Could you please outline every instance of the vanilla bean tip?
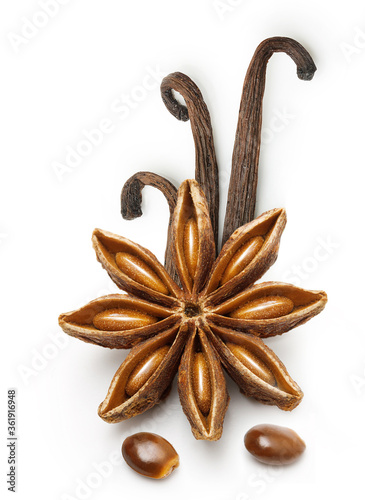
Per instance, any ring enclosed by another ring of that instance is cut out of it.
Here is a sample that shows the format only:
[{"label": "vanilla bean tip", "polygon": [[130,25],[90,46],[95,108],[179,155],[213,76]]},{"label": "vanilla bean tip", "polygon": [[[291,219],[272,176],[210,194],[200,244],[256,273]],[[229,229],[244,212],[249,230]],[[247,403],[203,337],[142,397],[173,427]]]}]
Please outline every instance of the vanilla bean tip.
[{"label": "vanilla bean tip", "polygon": [[298,67],[297,70],[297,74],[298,78],[305,81],[311,81],[317,69],[314,63],[310,65],[306,67]]},{"label": "vanilla bean tip", "polygon": [[121,199],[121,211],[122,217],[126,220],[132,220],[142,216],[142,211],[141,207],[142,201],[142,196],[141,192],[143,188],[143,185],[137,179],[129,183],[126,183],[122,190]]}]

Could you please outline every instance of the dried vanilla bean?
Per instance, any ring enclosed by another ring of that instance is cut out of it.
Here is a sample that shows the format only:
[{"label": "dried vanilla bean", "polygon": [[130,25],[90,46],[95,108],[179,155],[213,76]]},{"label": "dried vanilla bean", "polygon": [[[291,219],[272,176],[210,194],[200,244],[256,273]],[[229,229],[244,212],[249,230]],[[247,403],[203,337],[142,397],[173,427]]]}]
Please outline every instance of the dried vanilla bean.
[{"label": "dried vanilla bean", "polygon": [[145,186],[151,186],[160,190],[164,195],[169,205],[170,215],[167,236],[167,242],[165,256],[165,268],[173,279],[178,280],[177,273],[171,257],[170,249],[171,247],[171,237],[170,232],[172,215],[176,205],[177,195],[177,190],[173,184],[162,176],[151,172],[138,172],[129,178],[124,184],[121,195],[121,212],[124,219],[128,220],[132,220],[141,216],[142,214],[141,206],[142,202],[142,191]]},{"label": "dried vanilla bean", "polygon": [[232,160],[232,166],[222,241],[222,245],[237,228],[254,219],[255,213],[256,195],[260,146],[261,140],[262,108],[265,85],[267,63],[272,55],[276,52],[284,52],[290,56],[297,66],[297,76],[302,80],[312,80],[316,67],[311,57],[304,47],[293,39],[281,37],[274,37],[263,41],[256,50],[247,72],[243,87],[234,148]]},{"label": "dried vanilla bean", "polygon": [[[195,178],[202,188],[207,200],[210,218],[212,224],[216,248],[218,251],[218,220],[219,198],[219,184],[218,169],[214,146],[213,135],[209,112],[200,90],[190,78],[182,73],[178,72],[169,75],[163,79],[161,86],[161,95],[164,103],[172,115],[179,120],[185,121],[190,120],[195,146],[196,161]],[[175,98],[172,91],[178,92],[185,99],[186,107],[178,102]]]}]

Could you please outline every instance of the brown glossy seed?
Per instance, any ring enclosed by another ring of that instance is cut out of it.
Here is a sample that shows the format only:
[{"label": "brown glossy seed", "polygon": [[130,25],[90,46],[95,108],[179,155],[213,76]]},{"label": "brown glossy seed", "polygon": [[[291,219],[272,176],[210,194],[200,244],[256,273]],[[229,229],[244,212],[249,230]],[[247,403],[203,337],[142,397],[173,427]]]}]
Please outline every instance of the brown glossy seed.
[{"label": "brown glossy seed", "polygon": [[199,243],[198,228],[196,220],[192,217],[188,219],[185,225],[184,232],[184,255],[190,276],[193,278],[195,275],[197,265],[198,257]]},{"label": "brown glossy seed", "polygon": [[140,361],[130,374],[125,390],[128,396],[132,396],[143,386],[158,367],[166,355],[169,350],[170,346],[166,345],[159,348],[144,359]]},{"label": "brown glossy seed", "polygon": [[260,250],[264,243],[264,238],[260,236],[252,238],[239,248],[230,261],[223,274],[221,281],[222,285],[237,275],[250,263]]},{"label": "brown glossy seed", "polygon": [[198,406],[203,415],[207,416],[209,413],[211,405],[211,386],[209,370],[207,362],[203,352],[199,352],[195,353],[193,363],[192,382],[194,395]]},{"label": "brown glossy seed", "polygon": [[260,298],[249,302],[229,314],[232,318],[245,319],[271,319],[280,317],[288,314],[293,310],[294,306],[293,302],[289,298],[281,296],[275,296],[274,295]]},{"label": "brown glossy seed", "polygon": [[226,343],[227,346],[235,357],[247,368],[263,381],[273,386],[277,385],[276,384],[276,380],[273,374],[270,369],[266,366],[264,362],[254,355],[248,350],[244,346],[232,343]]},{"label": "brown glossy seed", "polygon": [[289,464],[297,460],[304,451],[306,446],[303,440],[292,429],[275,425],[263,424],[252,427],[246,434],[244,438],[244,443],[247,450],[258,460],[266,464],[277,465],[282,465]]},{"label": "brown glossy seed", "polygon": [[158,319],[148,314],[128,309],[111,309],[98,313],[93,319],[93,323],[96,329],[107,331],[123,331],[147,326],[158,321]]},{"label": "brown glossy seed", "polygon": [[166,477],[175,469],[179,466],[179,457],[176,451],[170,443],[160,436],[152,433],[144,432],[140,432],[126,438],[122,446],[122,454],[127,464],[138,473],[156,479],[160,479]]},{"label": "brown glossy seed", "polygon": [[118,252],[115,257],[116,263],[120,270],[132,279],[145,286],[163,294],[168,295],[169,291],[163,282],[151,268],[142,260],[136,256],[125,252]]}]

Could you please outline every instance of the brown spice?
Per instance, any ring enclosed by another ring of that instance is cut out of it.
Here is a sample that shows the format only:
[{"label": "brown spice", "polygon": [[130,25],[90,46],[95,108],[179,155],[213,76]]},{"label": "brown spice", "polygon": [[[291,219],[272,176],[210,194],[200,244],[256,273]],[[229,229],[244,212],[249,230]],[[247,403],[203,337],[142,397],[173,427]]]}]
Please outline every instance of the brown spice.
[{"label": "brown spice", "polygon": [[292,429],[275,425],[261,424],[250,429],[246,434],[244,438],[244,443],[247,450],[259,461],[271,465],[284,465],[291,464],[299,458],[305,450],[306,446],[303,440]]},{"label": "brown spice", "polygon": [[[80,310],[61,316],[60,323],[65,331],[81,339],[112,347],[133,347],[114,377],[107,395],[99,410],[99,415],[108,422],[116,422],[141,413],[158,402],[170,385],[175,374],[179,370],[178,388],[182,405],[197,439],[217,440],[221,436],[224,417],[229,400],[222,368],[222,364],[245,394],[253,397],[266,404],[276,405],[285,410],[291,410],[300,403],[302,392],[273,352],[258,338],[280,334],[307,320],[322,310],[326,302],[325,292],[309,292],[293,286],[272,282],[253,285],[276,260],[281,235],[287,218],[283,209],[271,210],[235,232],[225,245],[214,263],[214,241],[206,200],[196,181],[187,179],[180,187],[172,220],[172,257],[179,275],[182,289],[175,284],[155,257],[146,250],[122,238],[100,230],[95,231],[93,239],[97,257],[116,284],[136,297],[114,296],[98,299]],[[253,237],[263,239],[243,269],[231,264],[237,254]],[[137,323],[136,327],[126,331],[119,328],[129,310],[131,324]],[[228,268],[232,277],[222,285],[221,280]],[[148,373],[138,384],[135,380],[137,373]],[[133,258],[116,258],[121,254],[126,255],[132,254]],[[105,331],[99,330],[104,324],[108,325]],[[143,264],[134,266],[136,259]]]},{"label": "brown spice", "polygon": [[[121,212],[124,219],[128,220],[132,220],[141,216],[142,214],[141,206],[142,202],[142,190],[146,185],[155,187],[163,193],[169,205],[170,215],[169,227],[170,227],[172,215],[176,204],[176,200],[177,190],[173,184],[166,179],[152,172],[138,172],[127,180],[123,187],[121,195]],[[177,276],[171,257],[171,253],[168,250],[171,244],[170,237],[170,231],[168,231],[165,259],[165,268],[172,278],[176,280]]]},{"label": "brown spice", "polygon": [[[182,406],[196,439],[218,440],[222,434],[223,422],[229,399],[223,372],[223,367],[240,387],[241,392],[265,404],[275,405],[284,410],[292,410],[300,403],[303,393],[287,372],[283,364],[261,339],[286,332],[306,322],[324,308],[327,299],[325,292],[309,291],[283,283],[273,282],[255,284],[276,260],[281,236],[287,220],[284,209],[269,210],[253,221],[259,141],[253,141],[261,126],[261,106],[267,60],[274,51],[284,50],[298,63],[299,75],[309,77],[315,69],[308,54],[296,41],[274,37],[262,43],[256,52],[245,82],[243,96],[251,115],[246,117],[241,103],[240,120],[249,121],[253,135],[240,124],[237,139],[252,165],[247,165],[235,149],[232,175],[231,182],[242,186],[242,174],[246,182],[243,192],[229,192],[225,229],[232,230],[217,258],[218,218],[218,176],[209,114],[199,89],[189,78],[179,72],[169,75],[162,83],[161,91],[165,104],[175,117],[184,120],[190,118],[196,149],[196,180],[185,180],[177,191],[169,181],[153,173],[141,172],[129,179],[122,190],[122,213],[127,218],[140,216],[141,192],[145,185],[157,186],[165,195],[170,207],[170,219],[165,259],[167,271],[149,251],[125,238],[97,229],[93,233],[93,243],[97,258],[112,279],[127,295],[112,295],[95,300],[78,310],[60,316],[60,324],[65,332],[84,341],[112,348],[133,348],[115,374],[106,397],[99,407],[99,414],[106,422],[118,422],[146,411],[165,397],[177,372],[179,394]],[[175,100],[171,90],[179,91],[185,99],[187,108]],[[243,209],[247,223],[239,227]]]},{"label": "brown spice", "polygon": [[265,40],[257,47],[246,74],[242,94],[232,160],[232,165],[222,242],[223,244],[237,228],[252,220],[255,215],[256,195],[261,135],[263,99],[264,95],[267,64],[272,55],[277,52],[283,52],[289,55],[297,66],[297,77],[302,80],[311,80],[316,70],[314,62],[310,55],[303,46],[293,39],[282,37],[274,37]]},{"label": "brown spice", "polygon": [[[209,215],[213,230],[215,245],[218,251],[218,219],[219,197],[219,179],[217,162],[215,152],[212,129],[209,112],[200,90],[194,82],[186,75],[179,72],[171,74],[164,78],[161,84],[161,96],[164,103],[172,115],[179,120],[185,121],[190,120],[195,147],[196,160],[195,165],[195,178],[201,187],[206,198],[208,207]],[[186,107],[178,102],[173,95],[173,91],[177,92],[185,99]]]},{"label": "brown spice", "polygon": [[179,465],[179,457],[176,451],[170,443],[160,436],[152,433],[145,432],[141,432],[126,438],[122,446],[122,454],[127,464],[134,470],[140,474],[155,479],[161,479],[166,477],[172,473]]}]

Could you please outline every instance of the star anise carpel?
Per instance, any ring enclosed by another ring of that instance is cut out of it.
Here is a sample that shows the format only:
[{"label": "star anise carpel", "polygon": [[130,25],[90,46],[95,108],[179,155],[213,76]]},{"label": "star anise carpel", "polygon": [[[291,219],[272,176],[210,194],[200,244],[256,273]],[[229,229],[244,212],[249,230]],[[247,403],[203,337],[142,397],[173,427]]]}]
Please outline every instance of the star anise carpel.
[{"label": "star anise carpel", "polygon": [[[199,89],[186,75],[175,73],[163,80],[161,90],[166,107],[179,119],[190,119],[196,147],[196,180],[185,180],[177,191],[171,183],[162,177],[146,172],[137,173],[125,184],[122,194],[122,213],[127,219],[140,216],[141,192],[145,185],[154,185],[165,194],[171,210],[164,267],[150,251],[126,238],[98,229],[94,231],[92,239],[97,258],[116,285],[126,293],[101,297],[75,311],[61,315],[58,322],[66,333],[83,341],[111,348],[131,348],[130,352],[115,374],[105,399],[99,407],[98,413],[106,422],[118,422],[142,413],[161,401],[166,396],[177,372],[180,401],[196,439],[216,440],[221,437],[224,417],[229,403],[224,371],[236,382],[242,393],[266,404],[275,405],[284,410],[292,410],[300,403],[303,393],[283,364],[261,339],[283,333],[306,322],[324,308],[327,298],[323,291],[310,291],[280,282],[257,282],[276,261],[281,236],[286,223],[285,209],[272,209],[238,227],[233,221],[233,229],[218,255],[218,200],[216,164],[209,114]],[[179,91],[187,103],[187,108],[176,102],[171,90]],[[245,194],[250,200],[255,197],[256,187],[255,183],[246,189]],[[280,44],[277,39],[272,39],[276,49]],[[209,177],[212,167],[215,173]]]}]

